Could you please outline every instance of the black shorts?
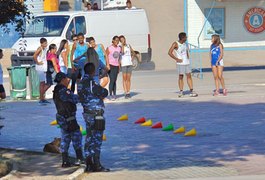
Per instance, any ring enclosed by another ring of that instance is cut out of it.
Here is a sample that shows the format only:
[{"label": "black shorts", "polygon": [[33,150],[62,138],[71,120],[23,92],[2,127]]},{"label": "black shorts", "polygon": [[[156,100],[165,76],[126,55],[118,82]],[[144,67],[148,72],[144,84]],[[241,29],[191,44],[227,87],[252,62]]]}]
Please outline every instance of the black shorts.
[{"label": "black shorts", "polygon": [[48,71],[46,73],[46,84],[51,85],[53,85],[53,81],[52,74],[54,74]]},{"label": "black shorts", "polygon": [[81,79],[82,77],[82,69],[77,69],[76,73],[77,79]]},{"label": "black shorts", "polygon": [[3,85],[1,83],[0,85],[0,93],[5,93],[5,90]]}]

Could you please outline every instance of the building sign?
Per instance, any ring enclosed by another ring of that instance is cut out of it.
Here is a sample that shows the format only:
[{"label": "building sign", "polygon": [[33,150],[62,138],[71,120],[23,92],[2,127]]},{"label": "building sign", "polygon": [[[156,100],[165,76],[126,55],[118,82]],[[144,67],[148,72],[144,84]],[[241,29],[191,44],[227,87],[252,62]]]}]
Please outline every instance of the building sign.
[{"label": "building sign", "polygon": [[244,25],[247,30],[248,31],[252,33],[260,33],[264,31],[265,29],[265,10],[263,8],[257,7],[255,7],[250,9],[245,13],[244,18]]}]

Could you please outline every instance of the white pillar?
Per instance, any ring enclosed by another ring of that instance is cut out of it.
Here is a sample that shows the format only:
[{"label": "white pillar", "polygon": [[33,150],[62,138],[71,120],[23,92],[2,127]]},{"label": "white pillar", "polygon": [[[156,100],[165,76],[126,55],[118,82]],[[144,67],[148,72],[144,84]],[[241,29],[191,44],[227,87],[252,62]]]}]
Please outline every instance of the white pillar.
[{"label": "white pillar", "polygon": [[104,10],[104,5],[103,0],[101,0],[101,10]]}]

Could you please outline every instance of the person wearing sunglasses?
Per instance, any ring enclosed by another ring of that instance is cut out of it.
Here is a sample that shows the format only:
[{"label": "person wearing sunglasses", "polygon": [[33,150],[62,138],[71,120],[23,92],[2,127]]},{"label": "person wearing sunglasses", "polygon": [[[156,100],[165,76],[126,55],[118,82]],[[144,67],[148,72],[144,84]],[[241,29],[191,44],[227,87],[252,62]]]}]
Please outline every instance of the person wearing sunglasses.
[{"label": "person wearing sunglasses", "polygon": [[71,37],[71,39],[73,42],[74,43],[69,46],[68,61],[68,67],[67,74],[68,76],[71,80],[71,90],[74,94],[75,90],[75,86],[77,77],[76,78],[75,67],[73,66],[73,62],[71,60],[71,54],[73,45],[77,43],[78,42],[78,38],[76,34],[73,34]]}]

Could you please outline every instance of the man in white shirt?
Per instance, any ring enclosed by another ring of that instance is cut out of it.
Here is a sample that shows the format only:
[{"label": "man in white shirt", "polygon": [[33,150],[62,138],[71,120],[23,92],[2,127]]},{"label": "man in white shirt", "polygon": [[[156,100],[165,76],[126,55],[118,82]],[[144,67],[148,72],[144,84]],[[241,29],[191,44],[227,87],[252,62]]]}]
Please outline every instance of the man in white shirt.
[{"label": "man in white shirt", "polygon": [[184,95],[183,91],[184,85],[184,76],[186,73],[187,81],[188,85],[190,89],[190,97],[196,97],[199,95],[193,91],[193,83],[191,75],[191,70],[189,56],[188,48],[186,43],[187,39],[187,37],[186,33],[183,32],[179,34],[179,40],[173,43],[170,49],[169,50],[168,55],[176,61],[177,67],[177,72],[179,76],[179,80],[178,82],[180,91],[179,93],[179,97],[183,97]]},{"label": "man in white shirt", "polygon": [[127,10],[131,10],[136,9],[136,7],[132,6],[132,2],[129,0],[127,0],[126,5],[128,7],[124,8]]}]

